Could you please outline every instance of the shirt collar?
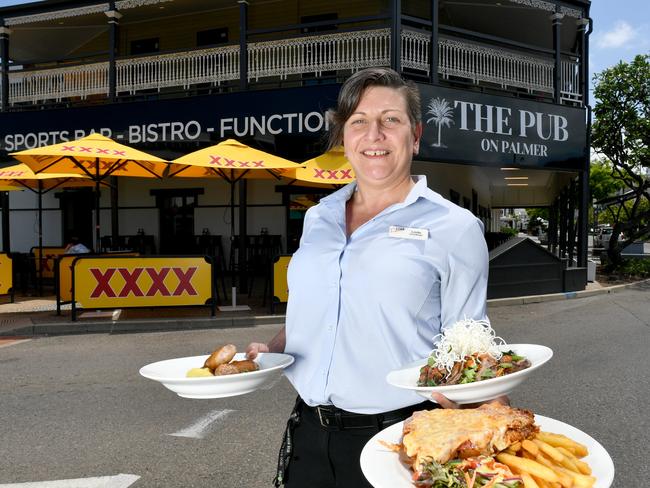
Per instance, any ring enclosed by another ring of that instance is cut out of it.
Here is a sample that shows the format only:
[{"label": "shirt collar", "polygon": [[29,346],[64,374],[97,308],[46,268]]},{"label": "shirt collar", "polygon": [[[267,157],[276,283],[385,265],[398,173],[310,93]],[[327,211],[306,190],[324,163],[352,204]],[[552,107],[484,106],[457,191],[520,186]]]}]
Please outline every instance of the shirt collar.
[{"label": "shirt collar", "polygon": [[[435,196],[437,195],[428,188],[426,176],[422,175],[414,175],[415,184],[403,202],[397,205],[403,206],[407,206],[415,202],[418,198],[422,197],[434,202],[436,201]],[[342,204],[349,200],[357,188],[357,182],[354,181],[333,193],[321,199],[320,202],[327,204]]]}]

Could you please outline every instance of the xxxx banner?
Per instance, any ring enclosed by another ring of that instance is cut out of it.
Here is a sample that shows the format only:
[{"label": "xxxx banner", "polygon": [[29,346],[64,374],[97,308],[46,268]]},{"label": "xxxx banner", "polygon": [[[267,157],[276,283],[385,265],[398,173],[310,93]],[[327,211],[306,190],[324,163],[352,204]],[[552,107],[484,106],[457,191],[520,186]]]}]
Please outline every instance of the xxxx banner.
[{"label": "xxxx banner", "polygon": [[41,256],[41,250],[37,247],[33,247],[31,250],[35,259],[35,272],[38,277],[39,269],[42,273],[41,278],[54,278],[55,271],[55,262],[58,257],[65,254],[65,247],[43,247]]},{"label": "xxxx banner", "polygon": [[13,263],[11,258],[5,253],[0,253],[0,295],[4,295],[10,293],[13,287]]},{"label": "xxxx banner", "polygon": [[288,291],[287,275],[288,267],[291,259],[290,255],[277,256],[277,260],[273,265],[273,300],[280,303],[286,303],[288,300],[289,289]]},{"label": "xxxx banner", "polygon": [[141,257],[78,257],[72,264],[73,300],[88,309],[170,306],[206,305],[213,296],[212,264],[202,257]]},{"label": "xxxx banner", "polygon": [[[58,255],[56,262],[55,275],[58,276],[56,285],[57,299],[60,304],[70,302],[72,299],[72,266],[74,262],[79,256],[78,254],[71,254],[67,255]],[[119,257],[132,256],[139,256],[139,253],[119,253]]]}]

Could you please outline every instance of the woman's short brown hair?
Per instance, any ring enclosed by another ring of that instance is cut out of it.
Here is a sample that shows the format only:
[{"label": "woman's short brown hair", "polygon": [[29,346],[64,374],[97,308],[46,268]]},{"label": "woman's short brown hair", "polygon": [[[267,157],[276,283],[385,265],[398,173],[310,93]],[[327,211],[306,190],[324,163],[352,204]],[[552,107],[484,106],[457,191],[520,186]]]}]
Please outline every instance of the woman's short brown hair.
[{"label": "woman's short brown hair", "polygon": [[329,126],[328,150],[343,143],[343,130],[345,123],[354,112],[367,88],[376,86],[392,88],[401,92],[404,96],[406,101],[408,114],[413,130],[421,120],[420,95],[416,85],[412,82],[405,80],[395,71],[389,68],[378,67],[364,69],[355,73],[344,82],[339,93],[336,109],[328,110]]}]

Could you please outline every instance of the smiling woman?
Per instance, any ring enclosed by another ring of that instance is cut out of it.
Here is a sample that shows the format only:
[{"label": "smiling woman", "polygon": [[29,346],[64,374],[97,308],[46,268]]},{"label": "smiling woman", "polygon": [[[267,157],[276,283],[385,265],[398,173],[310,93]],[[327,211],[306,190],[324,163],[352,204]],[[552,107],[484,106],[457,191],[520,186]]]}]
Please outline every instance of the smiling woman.
[{"label": "smiling woman", "polygon": [[[428,189],[425,177],[411,175],[411,160],[418,151],[422,132],[419,95],[416,87],[388,68],[370,68],[355,73],[342,85],[336,110],[330,112],[330,146],[343,143],[345,153],[356,174],[357,181],[328,196],[307,210],[300,246],[292,258],[288,272],[289,295],[285,328],[267,344],[251,343],[246,350],[251,359],[261,352],[285,352],[295,357],[295,362],[285,373],[299,394],[281,449],[276,486],[299,487],[369,486],[356,462],[366,441],[380,430],[425,407],[415,393],[386,385],[386,373],[429,354],[430,338],[463,317],[482,319],[486,318],[487,253],[480,220]],[[442,397],[437,400],[449,408],[457,406]]]}]

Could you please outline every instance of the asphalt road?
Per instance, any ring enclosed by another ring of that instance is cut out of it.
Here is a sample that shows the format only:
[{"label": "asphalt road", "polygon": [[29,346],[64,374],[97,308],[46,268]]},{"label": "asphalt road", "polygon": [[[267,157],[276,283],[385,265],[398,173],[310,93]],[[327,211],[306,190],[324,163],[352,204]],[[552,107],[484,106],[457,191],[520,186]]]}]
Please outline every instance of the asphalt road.
[{"label": "asphalt road", "polygon": [[[209,353],[217,344],[232,342],[242,349],[250,340],[268,340],[279,327],[266,325],[252,328],[115,335],[62,336],[32,340],[0,349],[0,484],[107,476],[122,473],[140,476],[132,487],[270,487],[283,426],[296,395],[284,377],[271,388],[236,398],[216,400],[190,400],[181,398],[156,383],[138,376],[139,367],[156,360]],[[489,312],[495,330],[510,343],[541,343],[553,348],[555,357],[511,396],[513,404],[570,424],[592,435],[611,453],[617,472],[614,487],[625,488],[649,486],[650,472],[646,449],[649,444],[647,406],[650,400],[647,357],[650,346],[650,287],[613,294],[573,300],[493,308]]]}]

